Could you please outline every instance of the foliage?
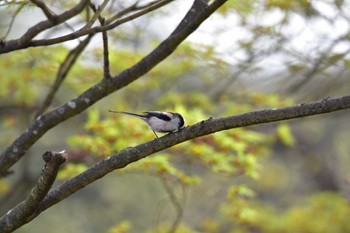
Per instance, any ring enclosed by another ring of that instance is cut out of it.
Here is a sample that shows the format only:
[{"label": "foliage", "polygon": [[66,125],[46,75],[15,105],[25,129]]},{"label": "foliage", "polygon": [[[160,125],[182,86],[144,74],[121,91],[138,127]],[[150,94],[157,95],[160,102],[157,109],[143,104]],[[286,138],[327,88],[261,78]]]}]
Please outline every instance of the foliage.
[{"label": "foliage", "polygon": [[271,233],[284,232],[288,233],[297,232],[323,233],[330,232],[346,232],[350,230],[350,225],[346,217],[350,212],[349,203],[344,197],[336,193],[324,192],[315,195],[307,199],[302,201],[295,206],[288,209],[278,210],[272,209],[265,204],[260,203],[260,204],[244,199],[245,198],[235,199],[229,198],[227,203],[223,208],[224,213],[235,225],[233,233],[247,233],[252,231],[256,231],[264,233]]},{"label": "foliage", "polygon": [[3,180],[1,180],[0,183],[0,194],[6,193],[10,190],[9,183]]},{"label": "foliage", "polygon": [[63,60],[63,56],[67,49],[59,45],[53,55],[49,50],[42,50],[30,49],[27,51],[21,51],[17,53],[0,56],[0,74],[1,80],[0,93],[0,97],[4,103],[20,106],[31,107],[45,95],[53,79],[59,64]]},{"label": "foliage", "polygon": [[294,137],[291,132],[290,127],[286,124],[280,124],[277,129],[277,132],[278,136],[283,143],[284,144],[288,146],[293,147],[295,145],[295,141]]},{"label": "foliage", "polygon": [[128,230],[132,227],[131,226],[130,222],[126,221],[125,221],[121,222],[121,223],[114,226],[107,232],[110,233],[125,233],[130,231]]}]

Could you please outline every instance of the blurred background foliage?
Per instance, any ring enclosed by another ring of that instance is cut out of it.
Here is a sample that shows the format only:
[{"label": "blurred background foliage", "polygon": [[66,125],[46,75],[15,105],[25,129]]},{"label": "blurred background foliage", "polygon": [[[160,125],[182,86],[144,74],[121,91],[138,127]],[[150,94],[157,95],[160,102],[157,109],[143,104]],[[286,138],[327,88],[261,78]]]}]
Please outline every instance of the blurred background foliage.
[{"label": "blurred background foliage", "polygon": [[[106,232],[111,233],[134,232],[225,232],[240,233],[261,232],[265,233],[284,232],[350,232],[349,180],[350,148],[348,141],[350,135],[349,110],[337,113],[278,123],[230,130],[195,139],[158,153],[111,174],[50,209],[16,232],[47,232],[45,225],[50,226],[50,232]],[[41,155],[47,150],[68,150],[69,162],[60,170],[58,184],[80,173],[96,162],[128,147],[153,140],[154,134],[141,120],[109,113],[108,109],[136,112],[155,110],[180,112],[185,118],[188,125],[213,117],[223,117],[261,109],[282,107],[330,96],[349,94],[350,38],[350,2],[346,0],[317,1],[309,0],[288,0],[250,1],[230,0],[171,56],[142,78],[101,101],[82,114],[59,125],[44,136],[15,167],[15,174],[0,182],[0,207],[2,214],[25,198],[39,175],[43,165]],[[0,56],[0,146],[2,151],[27,127],[52,85],[60,65],[74,43],[62,45],[22,50]],[[181,0],[166,7],[160,12],[154,13],[109,32],[111,73],[116,74],[136,63],[164,38],[181,16],[172,12],[174,8],[182,9],[191,1]],[[52,104],[53,108],[68,101],[103,78],[103,52],[99,35],[94,40],[83,53],[60,88]],[[24,31],[27,25],[25,19],[36,10],[28,2],[11,3],[1,5],[0,15],[16,16],[13,28]],[[58,13],[71,5],[68,1],[47,1]],[[111,1],[106,14],[122,8],[130,2]],[[9,20],[3,20],[0,31],[4,36],[9,26]],[[64,26],[51,34],[68,30]],[[14,31],[6,38],[16,37]],[[81,21],[87,16],[82,14]]]}]

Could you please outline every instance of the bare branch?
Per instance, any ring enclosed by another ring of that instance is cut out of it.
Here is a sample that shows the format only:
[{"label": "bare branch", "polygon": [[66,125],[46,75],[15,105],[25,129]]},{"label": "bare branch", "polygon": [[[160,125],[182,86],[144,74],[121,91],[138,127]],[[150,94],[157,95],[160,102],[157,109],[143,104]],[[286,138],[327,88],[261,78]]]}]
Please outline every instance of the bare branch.
[{"label": "bare branch", "polygon": [[[104,78],[111,78],[110,70],[109,65],[109,55],[108,40],[107,31],[103,31],[102,34],[103,45],[103,49],[104,53],[103,52],[104,64]],[[106,23],[105,24],[105,19],[100,16],[98,16],[98,18],[100,22],[100,24],[104,26]],[[97,11],[96,7],[92,4],[90,4],[91,9],[95,12],[95,16]]]},{"label": "bare branch", "polygon": [[60,165],[64,163],[67,159],[67,155],[65,151],[60,152],[46,152],[43,156],[43,158],[46,163],[41,175],[36,185],[32,190],[27,199],[19,204],[4,215],[0,219],[0,232],[4,233],[11,232],[23,225],[32,219],[32,216],[40,205],[40,203],[44,198],[48,192],[54,182],[58,172]]},{"label": "bare branch", "polygon": [[116,20],[129,13],[136,10],[143,10],[151,7],[155,7],[158,8],[167,4],[175,0],[155,0],[155,1],[147,3],[147,4],[140,6],[138,6],[138,2],[136,2],[132,5],[124,9],[117,13],[113,16],[106,20],[106,25],[110,24]]},{"label": "bare branch", "polygon": [[107,25],[113,22],[118,19],[119,19],[123,16],[135,10],[136,10],[137,2],[135,2],[135,3],[128,7],[118,12],[114,15],[108,19],[107,18],[106,23]]},{"label": "bare branch", "polygon": [[[108,40],[107,31],[103,31],[105,32],[102,32],[103,46],[103,52],[104,64],[104,78],[111,78],[110,70],[109,55]],[[102,25],[104,25],[106,20],[102,19],[101,22]]]},{"label": "bare branch", "polygon": [[228,0],[217,0],[209,6],[203,9],[194,4],[189,11],[196,13],[196,17],[193,17],[189,22],[187,16],[182,20],[186,20],[186,24],[182,23],[183,29],[178,28],[165,40],[149,54],[133,66],[123,71],[117,75],[109,79],[103,79],[98,83],[77,97],[58,107],[40,116],[27,128],[25,132],[16,139],[0,156],[0,176],[7,173],[10,167],[19,160],[34,143],[42,136],[53,127],[66,120],[82,112],[93,104],[117,90],[122,88],[136,80],[149,71],[175,51],[178,45],[188,37],[193,32],[212,14],[222,5]]},{"label": "bare branch", "polygon": [[90,29],[92,25],[96,22],[96,20],[100,17],[101,13],[109,1],[110,0],[104,0],[104,1],[101,6],[97,7],[99,8],[97,10],[92,3],[90,3],[90,7],[93,6],[94,12],[95,13],[92,18],[81,30],[83,30]]},{"label": "bare branch", "polygon": [[7,30],[4,36],[0,39],[1,43],[4,43],[5,38],[8,36],[12,28],[14,22],[17,16],[24,7],[26,4],[27,3],[22,3],[13,14],[13,15],[10,22]]},{"label": "bare branch", "polygon": [[325,63],[324,62],[334,48],[336,46],[345,39],[349,36],[349,32],[345,34],[340,36],[333,41],[332,42],[325,50],[321,52],[318,58],[313,61],[313,63],[309,70],[306,71],[301,80],[295,83],[290,87],[286,90],[290,93],[294,93],[301,89],[301,87],[302,87],[308,83],[314,78],[315,78],[321,69],[325,69],[328,66],[333,64],[325,64],[323,68],[321,63]]},{"label": "bare branch", "polygon": [[[21,49],[29,47],[46,46],[64,42],[76,39],[82,36],[99,33],[100,32],[111,30],[120,25],[135,19],[151,12],[159,8],[172,1],[174,0],[166,0],[160,4],[152,5],[152,6],[145,9],[136,13],[118,20],[111,24],[104,26],[97,26],[90,29],[83,30],[79,30],[66,35],[50,39],[37,40],[33,40],[29,43],[23,47],[21,47]],[[0,55],[1,53],[1,48],[0,50]]]},{"label": "bare branch", "polygon": [[48,19],[48,20],[53,21],[55,21],[56,16],[57,17],[48,7],[45,3],[40,0],[31,0],[31,2],[40,8]]},{"label": "bare branch", "polygon": [[350,95],[338,98],[318,100],[320,101],[305,104],[301,104],[289,107],[251,112],[239,115],[215,119],[210,118],[191,126],[187,127],[182,130],[134,147],[130,147],[99,162],[84,172],[60,185],[56,188],[50,191],[43,201],[40,204],[32,218],[36,217],[40,213],[88,185],[115,170],[123,168],[130,164],[157,152],[189,140],[221,131],[237,128],[292,119],[305,117],[319,114],[323,114],[350,108]]},{"label": "bare branch", "polygon": [[81,0],[81,2],[77,5],[71,9],[59,15],[58,15],[51,19],[40,22],[34,26],[28,29],[28,31],[22,36],[18,39],[7,41],[3,41],[0,45],[0,54],[2,53],[6,53],[11,51],[25,48],[29,47],[31,40],[37,35],[45,30],[62,23],[75,16],[81,12],[89,1],[90,0]]},{"label": "bare branch", "polygon": [[58,71],[55,81],[45,99],[39,108],[36,114],[35,118],[36,118],[44,112],[45,112],[47,108],[51,105],[52,101],[60,86],[66,77],[79,56],[89,43],[91,38],[92,38],[92,35],[87,36],[82,42],[79,43],[77,47],[70,51],[66,58],[65,59],[61,64]]}]

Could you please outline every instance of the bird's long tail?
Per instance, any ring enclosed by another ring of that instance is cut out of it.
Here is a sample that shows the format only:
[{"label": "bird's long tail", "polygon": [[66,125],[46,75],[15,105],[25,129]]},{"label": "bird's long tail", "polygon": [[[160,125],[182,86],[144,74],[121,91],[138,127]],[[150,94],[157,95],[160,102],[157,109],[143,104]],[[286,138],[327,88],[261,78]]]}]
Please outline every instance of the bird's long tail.
[{"label": "bird's long tail", "polygon": [[133,113],[120,111],[113,110],[109,110],[109,112],[123,114],[129,115],[137,117],[141,119],[145,119],[146,117],[143,115]]}]

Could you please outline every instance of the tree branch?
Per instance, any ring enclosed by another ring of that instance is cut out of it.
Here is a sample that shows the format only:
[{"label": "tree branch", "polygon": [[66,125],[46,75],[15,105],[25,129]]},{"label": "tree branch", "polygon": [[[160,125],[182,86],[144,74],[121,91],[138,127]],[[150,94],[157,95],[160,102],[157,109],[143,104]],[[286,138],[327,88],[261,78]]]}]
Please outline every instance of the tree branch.
[{"label": "tree branch", "polygon": [[27,4],[28,3],[22,3],[22,5],[21,3],[15,12],[14,12],[10,22],[8,28],[6,32],[2,38],[0,38],[1,44],[4,43],[5,38],[8,36],[12,29],[14,23],[17,16],[21,11]]},{"label": "tree branch", "polygon": [[81,30],[83,30],[90,29],[92,25],[96,22],[99,17],[100,19],[100,16],[103,10],[109,1],[110,0],[104,0],[104,1],[98,8],[97,10],[92,3],[89,4],[92,9],[94,9],[94,14],[92,18]]},{"label": "tree branch", "polygon": [[329,62],[322,67],[322,66],[324,62],[329,56],[334,48],[336,46],[341,42],[345,40],[349,37],[349,32],[348,32],[343,35],[340,36],[332,41],[332,42],[327,48],[320,52],[319,56],[315,59],[314,59],[313,63],[310,68],[305,73],[301,79],[297,82],[296,82],[290,87],[287,90],[288,93],[294,93],[298,91],[304,86],[317,76],[317,75],[321,73],[320,70],[324,70],[327,66],[332,65],[333,65],[333,61]]},{"label": "tree branch", "polygon": [[186,23],[179,23],[184,26],[180,31],[178,27],[172,34],[150,53],[133,66],[127,69],[110,79],[103,79],[98,83],[86,91],[76,98],[71,100],[64,104],[40,116],[27,128],[25,132],[16,139],[0,156],[0,176],[6,174],[11,166],[16,163],[37,140],[53,127],[66,120],[80,113],[95,103],[113,92],[126,86],[139,78],[150,70],[174,52],[178,45],[184,40],[193,32],[212,14],[222,5],[228,0],[217,0],[202,10],[194,3],[189,11],[194,12],[197,16],[188,22],[185,16]]},{"label": "tree branch", "polygon": [[239,115],[215,119],[210,118],[191,126],[187,127],[180,131],[175,132],[134,147],[130,147],[100,161],[84,172],[65,182],[49,192],[40,204],[31,218],[35,217],[45,210],[59,202],[88,185],[115,170],[123,168],[130,164],[155,153],[183,142],[199,137],[225,130],[279,121],[305,117],[337,111],[350,108],[350,95],[332,99],[325,99],[310,103],[297,105],[289,107],[251,112]]},{"label": "tree branch", "polygon": [[[108,38],[107,31],[104,31],[103,33],[102,31],[103,48],[103,55],[104,67],[103,65],[104,73],[104,78],[111,78],[110,67],[109,59],[109,55]],[[105,24],[105,20],[103,19],[101,19],[101,24],[103,25]]]},{"label": "tree branch", "polygon": [[90,0],[81,0],[81,2],[77,5],[71,9],[59,15],[55,16],[52,15],[52,18],[44,21],[40,22],[34,26],[28,29],[28,31],[18,39],[7,41],[3,41],[0,45],[0,54],[10,52],[16,50],[25,48],[29,47],[31,40],[37,35],[45,30],[62,23],[72,18],[81,12],[89,1]]},{"label": "tree branch", "polygon": [[155,1],[147,3],[147,4],[139,6],[137,0],[135,3],[128,7],[122,10],[106,20],[106,25],[110,24],[116,20],[129,13],[136,10],[143,10],[150,7],[155,6],[158,8],[167,4],[175,0],[155,0]]},{"label": "tree branch", "polygon": [[67,155],[64,150],[61,152],[46,152],[43,156],[43,158],[46,163],[41,175],[36,185],[32,190],[30,194],[25,201],[22,202],[8,212],[0,218],[0,232],[4,233],[11,232],[28,222],[32,219],[32,216],[48,192],[54,182],[58,172],[60,165],[64,163],[67,159]]},{"label": "tree branch", "polygon": [[[107,31],[103,31],[102,33],[103,47],[103,52],[104,70],[104,78],[111,78],[110,69],[109,57],[108,38]],[[106,20],[99,15],[98,18],[100,24],[104,26],[106,24]],[[94,11],[95,15],[97,14],[97,10],[95,6],[96,5],[90,4],[90,8]]]},{"label": "tree branch", "polygon": [[[50,45],[61,43],[79,38],[80,37],[91,34],[95,34],[101,32],[110,30],[120,25],[135,19],[151,12],[165,5],[174,0],[168,0],[164,1],[159,3],[160,4],[155,4],[138,12],[118,20],[113,23],[103,26],[96,26],[89,29],[83,30],[79,30],[75,32],[62,36],[50,39],[37,40],[33,40],[31,41],[23,47],[21,47],[21,49],[29,47],[47,46]],[[2,53],[0,48],[0,54]]]}]

